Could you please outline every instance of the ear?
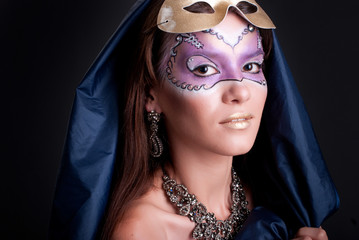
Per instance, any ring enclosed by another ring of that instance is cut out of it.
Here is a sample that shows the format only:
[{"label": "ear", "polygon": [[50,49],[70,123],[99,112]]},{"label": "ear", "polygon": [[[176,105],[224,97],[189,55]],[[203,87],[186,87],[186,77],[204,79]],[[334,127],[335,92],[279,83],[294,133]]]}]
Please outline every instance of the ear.
[{"label": "ear", "polygon": [[154,111],[161,114],[162,110],[159,104],[158,96],[156,90],[152,89],[151,88],[147,97],[146,96],[146,100],[145,107],[147,112]]}]

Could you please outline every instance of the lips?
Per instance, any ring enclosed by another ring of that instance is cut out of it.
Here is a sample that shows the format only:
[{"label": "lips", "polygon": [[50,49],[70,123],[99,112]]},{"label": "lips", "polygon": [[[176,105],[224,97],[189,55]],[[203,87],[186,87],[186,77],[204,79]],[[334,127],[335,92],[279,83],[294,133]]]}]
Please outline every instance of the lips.
[{"label": "lips", "polygon": [[221,124],[229,128],[234,129],[245,129],[249,127],[250,125],[250,121],[253,117],[253,115],[249,113],[236,113],[234,114],[233,114],[220,123]]}]

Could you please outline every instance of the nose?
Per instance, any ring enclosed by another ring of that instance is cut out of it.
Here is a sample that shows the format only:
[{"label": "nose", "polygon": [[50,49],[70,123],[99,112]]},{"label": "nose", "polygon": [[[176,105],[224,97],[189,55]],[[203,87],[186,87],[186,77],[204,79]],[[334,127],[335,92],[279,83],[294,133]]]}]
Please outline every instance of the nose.
[{"label": "nose", "polygon": [[249,100],[251,95],[250,93],[250,89],[246,85],[241,82],[235,81],[229,81],[224,92],[222,97],[222,101],[227,104],[237,104],[245,102]]}]

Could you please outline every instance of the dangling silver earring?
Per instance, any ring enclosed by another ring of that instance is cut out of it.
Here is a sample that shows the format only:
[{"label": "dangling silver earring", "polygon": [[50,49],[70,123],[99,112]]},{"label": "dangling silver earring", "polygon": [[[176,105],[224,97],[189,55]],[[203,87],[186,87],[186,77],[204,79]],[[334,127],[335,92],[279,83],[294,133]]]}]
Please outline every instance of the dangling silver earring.
[{"label": "dangling silver earring", "polygon": [[160,157],[163,151],[163,146],[162,142],[158,136],[157,134],[158,130],[158,123],[160,119],[160,113],[154,112],[156,111],[152,111],[147,113],[147,120],[151,122],[150,125],[150,132],[151,152],[151,156],[156,157]]}]

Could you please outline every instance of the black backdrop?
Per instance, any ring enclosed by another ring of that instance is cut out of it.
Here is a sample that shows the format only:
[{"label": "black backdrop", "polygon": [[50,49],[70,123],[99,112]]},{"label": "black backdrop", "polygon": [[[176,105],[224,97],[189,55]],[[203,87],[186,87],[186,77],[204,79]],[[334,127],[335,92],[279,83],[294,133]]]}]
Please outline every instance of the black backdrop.
[{"label": "black backdrop", "polygon": [[[2,239],[46,239],[48,229],[52,199],[75,88],[99,52],[116,28],[134,0],[105,0],[101,1],[89,0],[65,0],[61,1],[37,0],[0,0],[0,31],[1,125],[1,165],[0,172],[1,210],[0,235]],[[357,148],[359,144],[359,96],[358,59],[359,51],[356,28],[359,3],[355,0],[350,0],[341,2],[332,0],[293,1],[281,0],[263,0],[258,1],[271,17],[277,26],[277,33],[288,61],[308,109],[320,144],[341,198],[341,209],[323,225],[332,239],[359,239],[359,195],[357,187],[359,181]]]}]

